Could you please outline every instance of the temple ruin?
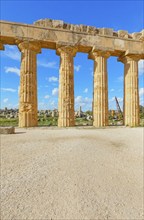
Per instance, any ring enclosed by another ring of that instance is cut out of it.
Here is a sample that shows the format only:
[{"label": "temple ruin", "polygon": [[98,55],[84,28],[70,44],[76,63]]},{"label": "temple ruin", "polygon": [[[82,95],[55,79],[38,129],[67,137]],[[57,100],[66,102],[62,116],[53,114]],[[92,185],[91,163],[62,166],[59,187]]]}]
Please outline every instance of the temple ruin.
[{"label": "temple ruin", "polygon": [[144,30],[140,32],[131,34],[126,31],[120,30],[116,32],[112,29],[106,28],[98,28],[90,26],[68,24],[58,20],[44,19],[34,22],[32,25],[5,21],[0,21],[0,50],[4,50],[4,44],[17,45],[21,53],[20,86],[19,122],[19,127],[30,127],[37,126],[37,58],[37,54],[41,53],[41,49],[44,48],[56,50],[56,54],[60,57],[59,97],[58,106],[59,115],[58,124],[59,127],[67,127],[75,125],[74,114],[74,67],[73,60],[77,52],[86,53],[88,54],[88,59],[92,59],[94,62],[94,84],[93,107],[93,114],[94,118],[93,122],[93,126],[97,127],[108,126],[108,93],[107,70],[107,60],[110,56],[114,56],[118,57],[118,61],[122,62],[124,65],[124,124],[130,126],[139,126],[139,100],[138,77],[138,62],[140,59],[144,59]]}]

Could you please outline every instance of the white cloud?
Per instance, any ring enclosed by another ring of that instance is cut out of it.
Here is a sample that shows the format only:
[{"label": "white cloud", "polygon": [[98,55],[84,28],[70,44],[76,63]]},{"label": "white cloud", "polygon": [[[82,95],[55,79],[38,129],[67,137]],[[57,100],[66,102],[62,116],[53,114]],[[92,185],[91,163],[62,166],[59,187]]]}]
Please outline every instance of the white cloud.
[{"label": "white cloud", "polygon": [[55,101],[51,101],[50,104],[51,106],[55,106]]},{"label": "white cloud", "polygon": [[76,97],[75,98],[75,103],[81,103],[79,102],[84,103],[89,103],[93,101],[91,99],[87,97],[78,96]]},{"label": "white cloud", "polygon": [[38,105],[40,106],[44,106],[45,103],[43,102],[39,102]]},{"label": "white cloud", "polygon": [[82,96],[77,96],[75,99],[75,103],[79,103],[82,102]]},{"label": "white cloud", "polygon": [[118,77],[118,81],[123,82],[124,78],[125,77],[122,76]]},{"label": "white cloud", "polygon": [[[109,109],[116,109],[116,104],[115,97],[113,97],[109,99]],[[123,108],[123,98],[119,97],[117,97],[117,99],[121,108],[122,111]]]},{"label": "white cloud", "polygon": [[74,65],[74,70],[77,72],[79,72],[81,67],[81,65]]},{"label": "white cloud", "polygon": [[54,76],[50,77],[49,78],[49,82],[57,82],[58,80],[58,78]]},{"label": "white cloud", "polygon": [[144,95],[144,88],[140,88],[139,91],[139,95],[142,96]]},{"label": "white cloud", "polygon": [[[117,97],[118,102],[123,102],[123,98],[119,97]],[[115,97],[111,97],[113,98],[109,99],[109,102],[111,102],[115,101]]]},{"label": "white cloud", "polygon": [[87,93],[88,92],[88,88],[87,88],[82,92]]},{"label": "white cloud", "polygon": [[8,88],[1,88],[2,91],[11,92],[16,92],[16,89]]},{"label": "white cloud", "polygon": [[2,100],[4,101],[2,102],[7,103],[8,102],[8,98],[6,98]]},{"label": "white cloud", "polygon": [[75,98],[75,106],[78,107],[80,106],[85,108],[90,109],[92,108],[92,99],[91,99],[87,97],[78,96],[76,97]]},{"label": "white cloud", "polygon": [[118,102],[123,102],[123,98],[119,97],[117,98]]},{"label": "white cloud", "polygon": [[20,61],[21,57],[21,54],[18,49],[14,46],[6,46],[5,49],[5,53],[4,51],[3,56],[6,56],[14,60],[19,61]]},{"label": "white cloud", "polygon": [[113,98],[109,99],[109,102],[111,102],[115,101],[115,97],[111,97]]},{"label": "white cloud", "polygon": [[139,73],[139,75],[143,75],[144,73],[144,60],[140,60],[138,63]]},{"label": "white cloud", "polygon": [[20,86],[18,86],[18,95],[20,95]]},{"label": "white cloud", "polygon": [[49,99],[51,97],[49,95],[45,95],[44,97],[45,99]]},{"label": "white cloud", "polygon": [[56,69],[58,69],[57,64],[56,62],[47,62],[47,63],[43,61],[38,61],[38,65],[44,67]]},{"label": "white cloud", "polygon": [[55,95],[53,96],[58,95],[58,88],[54,88],[52,91],[52,95]]},{"label": "white cloud", "polygon": [[19,69],[16,67],[4,67],[6,73],[14,73],[19,76],[20,76],[20,69]]},{"label": "white cloud", "polygon": [[112,89],[111,88],[110,92],[114,92],[116,90]]}]

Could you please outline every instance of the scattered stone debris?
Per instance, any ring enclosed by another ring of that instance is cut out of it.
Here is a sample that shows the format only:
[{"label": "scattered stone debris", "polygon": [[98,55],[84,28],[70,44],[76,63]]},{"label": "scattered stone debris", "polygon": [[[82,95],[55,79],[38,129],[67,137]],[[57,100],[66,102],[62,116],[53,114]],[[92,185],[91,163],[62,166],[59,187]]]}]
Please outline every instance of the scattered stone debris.
[{"label": "scattered stone debris", "polygon": [[15,132],[15,127],[0,127],[0,134],[14,134]]}]

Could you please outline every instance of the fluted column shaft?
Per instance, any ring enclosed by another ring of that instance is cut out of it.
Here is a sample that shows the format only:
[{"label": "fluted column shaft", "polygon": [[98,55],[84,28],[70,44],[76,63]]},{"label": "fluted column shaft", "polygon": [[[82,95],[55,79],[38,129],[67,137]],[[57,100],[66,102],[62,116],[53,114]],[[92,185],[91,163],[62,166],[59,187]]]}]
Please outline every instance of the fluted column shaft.
[{"label": "fluted column shaft", "polygon": [[100,52],[91,52],[89,56],[89,58],[94,60],[94,88],[93,95],[93,126],[98,127],[100,127],[108,125],[108,90],[107,63],[107,58],[109,57],[109,53],[98,51]]},{"label": "fluted column shaft", "polygon": [[73,57],[75,56],[76,52],[76,48],[68,46],[63,46],[57,49],[57,54],[60,55],[60,68],[59,87],[59,94],[58,109],[59,113],[58,124],[59,127],[68,127],[73,126],[75,125],[74,110],[74,70]]},{"label": "fluted column shaft", "polygon": [[140,122],[139,111],[139,98],[138,79],[138,62],[139,58],[131,55],[132,56],[128,56],[120,57],[119,60],[120,61],[124,63],[124,111],[124,124],[130,126],[138,126]]},{"label": "fluted column shaft", "polygon": [[27,42],[23,42],[18,45],[18,46],[21,52],[21,59],[20,78],[20,94],[19,113],[19,127],[30,127],[37,126],[37,73],[36,60],[36,56],[40,51],[40,47],[36,44]]}]

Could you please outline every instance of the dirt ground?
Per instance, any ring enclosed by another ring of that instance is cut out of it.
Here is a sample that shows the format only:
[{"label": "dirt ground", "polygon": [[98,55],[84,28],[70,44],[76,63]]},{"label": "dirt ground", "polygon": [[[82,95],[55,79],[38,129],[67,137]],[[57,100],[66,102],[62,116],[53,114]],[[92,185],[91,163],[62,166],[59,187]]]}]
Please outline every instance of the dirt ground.
[{"label": "dirt ground", "polygon": [[87,219],[96,220],[103,220],[107,219],[114,220],[140,220],[144,219],[143,208],[143,198],[144,194],[143,187],[143,161],[143,128],[127,128],[119,127],[102,129],[82,128],[71,128],[67,129],[51,128],[46,128],[34,128],[24,129],[16,128],[16,134],[8,135],[1,135],[1,219],[9,220],[13,219],[20,220],[44,220],[48,219],[67,220],[83,220]]}]

